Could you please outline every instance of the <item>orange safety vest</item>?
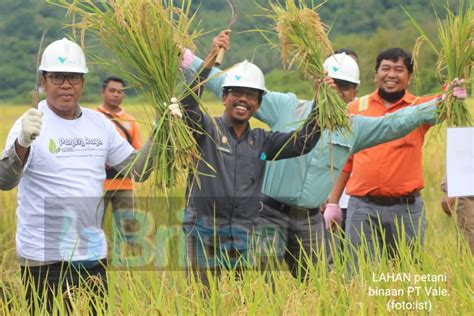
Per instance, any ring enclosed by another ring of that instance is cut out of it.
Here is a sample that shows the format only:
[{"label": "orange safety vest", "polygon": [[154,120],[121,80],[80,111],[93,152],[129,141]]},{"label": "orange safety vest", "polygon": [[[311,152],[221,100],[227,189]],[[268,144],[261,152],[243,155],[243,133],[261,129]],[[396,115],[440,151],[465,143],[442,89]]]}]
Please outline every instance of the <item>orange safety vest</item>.
[{"label": "orange safety vest", "polygon": [[[133,116],[122,109],[120,112],[114,113],[108,112],[101,104],[97,110],[103,114],[114,123],[115,126],[120,135],[124,138],[137,150],[142,146],[142,140],[138,124]],[[116,171],[112,168],[107,167],[106,169],[107,177],[104,183],[104,190],[108,191],[123,190],[133,190],[133,181],[129,178],[118,175]]]}]

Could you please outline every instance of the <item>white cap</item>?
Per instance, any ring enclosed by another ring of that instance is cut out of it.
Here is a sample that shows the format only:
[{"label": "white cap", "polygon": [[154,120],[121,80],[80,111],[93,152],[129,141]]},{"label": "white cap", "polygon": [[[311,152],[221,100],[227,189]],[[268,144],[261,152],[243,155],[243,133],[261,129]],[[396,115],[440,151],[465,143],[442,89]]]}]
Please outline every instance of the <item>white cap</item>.
[{"label": "white cap", "polygon": [[342,80],[350,82],[357,84],[360,84],[359,73],[359,68],[357,62],[351,56],[344,53],[340,53],[331,56],[325,60],[323,66],[325,71],[327,71],[330,78]]},{"label": "white cap", "polygon": [[42,55],[41,63],[38,70],[42,71],[53,72],[87,73],[88,71],[85,55],[83,51],[79,45],[65,38],[55,41],[48,45],[45,49]]},{"label": "white cap", "polygon": [[224,82],[223,87],[243,87],[255,89],[260,90],[264,93],[266,92],[264,75],[260,68],[254,64],[249,62],[246,60],[236,65],[228,71]]}]

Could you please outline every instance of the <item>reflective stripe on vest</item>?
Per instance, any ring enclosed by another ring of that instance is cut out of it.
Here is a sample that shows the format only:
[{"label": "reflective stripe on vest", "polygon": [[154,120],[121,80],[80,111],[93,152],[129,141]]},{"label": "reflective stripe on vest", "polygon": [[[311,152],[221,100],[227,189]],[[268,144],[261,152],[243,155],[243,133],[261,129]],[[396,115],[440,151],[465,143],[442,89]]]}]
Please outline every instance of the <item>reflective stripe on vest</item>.
[{"label": "reflective stripe on vest", "polygon": [[369,96],[367,95],[365,96],[364,96],[359,99],[358,112],[364,111],[368,109],[368,102]]}]

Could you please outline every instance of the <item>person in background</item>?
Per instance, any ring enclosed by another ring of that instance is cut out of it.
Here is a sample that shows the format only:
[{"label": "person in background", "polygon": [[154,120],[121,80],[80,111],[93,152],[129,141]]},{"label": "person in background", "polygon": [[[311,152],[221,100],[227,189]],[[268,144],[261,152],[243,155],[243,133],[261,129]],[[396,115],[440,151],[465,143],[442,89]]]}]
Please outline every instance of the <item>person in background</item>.
[{"label": "person in background", "polygon": [[[347,215],[347,208],[349,197],[345,192],[344,190],[339,201],[339,205],[340,205],[342,211],[341,230],[344,234],[345,230],[345,223]],[[350,56],[358,63],[358,56],[355,51],[352,50],[347,48],[342,48],[335,51],[334,54],[344,53]],[[344,177],[345,172],[342,172],[340,176],[338,181],[344,182],[344,186],[348,179]],[[347,101],[348,103],[353,101],[357,99],[358,90],[358,86],[355,91],[355,94],[354,99]],[[340,184],[336,183],[335,187],[339,185]]]},{"label": "person in background", "polygon": [[[125,97],[125,91],[126,85],[124,80],[118,77],[108,77],[103,81],[102,90],[103,103],[96,109],[106,116],[115,126],[118,133],[136,150],[140,149],[142,142],[139,126],[135,118],[122,107],[122,103]],[[104,188],[105,192],[104,199],[104,208],[107,209],[108,204],[112,203],[112,210],[115,218],[116,211],[130,211],[134,210],[133,197],[134,182],[131,178],[122,176],[113,168],[106,166],[106,179],[104,183]],[[125,236],[133,232],[135,224],[133,220],[126,218],[123,221],[123,230],[121,233]]]},{"label": "person in background", "polygon": [[[328,261],[331,266],[334,262],[335,251],[338,251],[338,255],[342,258],[343,251],[344,251],[345,225],[347,214],[347,204],[349,196],[343,192],[339,201],[339,204],[331,203],[324,203],[321,210],[324,214],[325,209],[328,208],[330,213],[332,209],[340,207],[342,216],[341,215],[340,229],[330,229],[329,224],[325,226],[328,227],[326,236]],[[349,103],[357,99],[358,90],[359,84],[360,86],[359,72],[357,72],[357,77],[353,78],[352,82],[345,83],[343,82],[338,84],[339,80],[337,74],[333,74],[333,69],[337,69],[339,67],[344,68],[345,64],[339,65],[329,58],[324,62],[324,67],[330,77],[335,78],[335,83],[339,86],[342,92],[344,87],[351,83],[348,89],[350,93],[343,94],[344,101]],[[340,54],[345,54],[353,58],[356,63],[358,62],[358,55],[353,50],[346,48],[342,48],[334,51],[334,56],[338,56]],[[337,189],[340,184],[345,185],[346,180],[344,172],[341,172],[337,182],[333,187]],[[332,235],[334,233],[337,235]]]}]

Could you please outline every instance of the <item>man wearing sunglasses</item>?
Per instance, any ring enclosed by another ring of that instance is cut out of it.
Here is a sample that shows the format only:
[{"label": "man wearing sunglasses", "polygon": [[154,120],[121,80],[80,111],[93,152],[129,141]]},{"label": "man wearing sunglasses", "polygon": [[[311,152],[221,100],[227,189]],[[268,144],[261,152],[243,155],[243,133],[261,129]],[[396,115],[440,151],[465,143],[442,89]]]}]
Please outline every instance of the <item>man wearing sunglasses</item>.
[{"label": "man wearing sunglasses", "polygon": [[[263,184],[263,207],[259,217],[259,238],[270,242],[276,253],[276,258],[279,262],[286,261],[294,276],[303,279],[311,265],[317,263],[319,257],[324,254],[319,253],[323,241],[323,217],[319,211],[319,206],[325,202],[347,159],[354,153],[385,142],[402,137],[422,124],[431,124],[435,122],[436,100],[376,118],[357,116],[351,116],[352,134],[346,137],[336,132],[323,131],[315,148],[305,155],[297,158],[267,162]],[[314,101],[300,100],[292,93],[283,93],[267,91],[254,117],[268,124],[273,131],[287,132],[294,131],[309,114]],[[327,68],[328,74],[337,80],[353,82],[352,90],[357,88],[359,72],[357,64],[349,55],[341,54],[334,57],[336,64],[332,67]],[[229,76],[214,67],[209,76],[211,78],[206,85],[215,95],[222,96],[222,86]],[[214,40],[225,49],[230,48],[230,31],[226,30],[220,33]],[[325,212],[326,224],[340,223],[341,213]],[[185,71],[195,72],[202,65],[202,60],[194,56]],[[345,90],[339,88],[342,96]],[[347,92],[346,96],[355,95]]]},{"label": "man wearing sunglasses", "polygon": [[[101,200],[106,164],[114,167],[121,172],[134,176],[137,181],[145,181],[152,170],[144,170],[145,159],[152,148],[147,142],[142,152],[135,152],[133,147],[117,132],[113,124],[100,113],[81,107],[79,103],[84,87],[84,76],[88,71],[85,55],[79,45],[65,38],[48,45],[44,50],[39,68],[41,75],[41,85],[46,98],[38,104],[38,109],[30,109],[18,119],[10,131],[0,165],[0,189],[9,190],[19,185],[18,196],[16,243],[22,278],[31,310],[34,315],[35,297],[41,300],[45,293],[46,310],[51,312],[55,294],[68,292],[71,286],[85,285],[88,280],[93,279],[89,285],[99,296],[103,296],[107,286],[105,269],[107,252],[107,245],[102,225],[103,208]],[[69,300],[64,303],[69,307]]]}]

